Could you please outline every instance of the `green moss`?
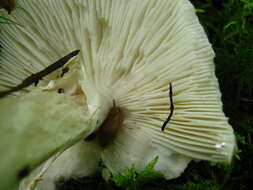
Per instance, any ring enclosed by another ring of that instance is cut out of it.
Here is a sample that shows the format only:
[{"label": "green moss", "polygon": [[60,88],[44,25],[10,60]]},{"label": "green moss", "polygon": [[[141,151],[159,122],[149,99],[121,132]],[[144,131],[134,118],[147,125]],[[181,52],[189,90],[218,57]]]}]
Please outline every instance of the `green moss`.
[{"label": "green moss", "polygon": [[145,167],[143,171],[142,171],[138,174],[135,172],[134,167],[130,169],[125,170],[124,172],[118,175],[114,176],[113,176],[112,180],[115,184],[118,187],[122,187],[123,189],[130,190],[136,190],[141,189],[147,184],[157,179],[160,179],[164,176],[159,172],[154,170],[154,167],[158,160],[158,157],[157,157],[152,161]]}]

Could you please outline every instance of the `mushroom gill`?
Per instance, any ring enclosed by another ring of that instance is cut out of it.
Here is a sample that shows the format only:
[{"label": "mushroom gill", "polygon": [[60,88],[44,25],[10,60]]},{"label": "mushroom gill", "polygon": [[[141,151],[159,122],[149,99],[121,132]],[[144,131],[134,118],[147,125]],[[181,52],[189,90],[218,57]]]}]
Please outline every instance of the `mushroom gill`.
[{"label": "mushroom gill", "polygon": [[[162,172],[167,179],[178,177],[183,171],[191,160],[206,160],[214,162],[227,162],[231,161],[235,143],[233,131],[222,111],[221,97],[213,63],[214,53],[200,24],[195,14],[194,8],[188,0],[82,0],[19,0],[18,5],[23,8],[15,10],[9,17],[21,25],[9,25],[1,28],[0,42],[3,47],[0,59],[0,86],[2,90],[16,85],[26,77],[41,70],[63,56],[76,49],[80,49],[80,55],[74,81],[71,86],[77,85],[87,102],[87,106],[91,111],[98,107],[104,108],[98,121],[100,125],[113,106],[113,99],[122,110],[124,117],[122,126],[117,133],[114,140],[103,149],[97,145],[96,141],[80,142],[57,159],[54,166],[55,176],[63,175],[68,170],[63,168],[59,169],[61,159],[72,163],[72,169],[67,176],[74,175],[78,176],[87,175],[99,169],[97,162],[89,171],[84,168],[94,161],[94,154],[102,160],[107,168],[113,173],[117,173],[128,167],[134,166],[138,172],[155,157],[159,155],[159,160],[155,168]],[[173,100],[175,108],[171,119],[162,132],[161,127],[171,111],[169,94],[170,82],[173,88]],[[36,88],[42,88],[57,81],[53,79],[45,80]],[[88,154],[89,151],[100,153]],[[63,82],[69,84],[70,79]]]}]

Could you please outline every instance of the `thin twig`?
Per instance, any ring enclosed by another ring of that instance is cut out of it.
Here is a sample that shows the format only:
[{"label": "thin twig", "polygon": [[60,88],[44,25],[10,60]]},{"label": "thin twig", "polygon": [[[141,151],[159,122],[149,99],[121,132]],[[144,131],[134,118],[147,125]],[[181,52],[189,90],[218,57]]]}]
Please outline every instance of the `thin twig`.
[{"label": "thin twig", "polygon": [[9,90],[0,92],[0,98],[2,98],[12,93],[27,87],[34,83],[35,83],[36,86],[38,82],[44,77],[53,72],[59,68],[63,66],[72,58],[77,55],[80,51],[81,50],[78,50],[74,51],[65,56],[54,63],[47,67],[43,70],[35,74],[33,74],[25,79],[22,83],[13,88]]},{"label": "thin twig", "polygon": [[170,120],[173,114],[174,109],[173,98],[172,85],[170,82],[170,89],[169,93],[170,103],[170,113],[168,117],[164,123],[163,124],[161,129],[163,132],[166,126]]}]

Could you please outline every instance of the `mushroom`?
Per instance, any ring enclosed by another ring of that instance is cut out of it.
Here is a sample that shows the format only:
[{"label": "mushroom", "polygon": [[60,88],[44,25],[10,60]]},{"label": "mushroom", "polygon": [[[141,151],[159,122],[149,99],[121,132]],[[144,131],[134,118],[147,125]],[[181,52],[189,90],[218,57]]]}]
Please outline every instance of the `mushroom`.
[{"label": "mushroom", "polygon": [[[19,6],[23,8],[16,10],[8,17],[23,26],[9,25],[1,28],[1,37],[0,42],[3,47],[1,54],[0,85],[3,91],[7,87],[16,85],[25,78],[43,69],[54,61],[76,49],[80,49],[80,59],[70,64],[69,71],[59,78],[61,71],[56,71],[39,82],[37,87],[32,86],[27,88],[25,92],[16,92],[16,96],[24,96],[35,89],[51,91],[61,88],[63,92],[85,101],[90,112],[96,114],[94,121],[99,124],[90,136],[86,137],[54,160],[43,176],[37,187],[43,189],[53,189],[53,182],[60,177],[81,176],[90,175],[100,170],[99,162],[102,161],[104,165],[111,173],[116,174],[133,165],[138,172],[158,155],[159,159],[155,169],[163,173],[166,179],[171,179],[180,176],[191,160],[205,160],[213,162],[230,162],[234,151],[235,141],[233,130],[223,112],[219,87],[215,74],[215,68],[213,63],[214,53],[200,24],[191,3],[187,0],[144,0],[140,1],[132,0],[71,0],[18,0]],[[171,112],[171,98],[175,109],[170,120],[162,132],[161,128]],[[97,107],[101,108],[99,113],[95,113]],[[172,97],[169,96],[171,83]],[[40,173],[38,168],[34,175]],[[110,135],[110,139],[102,140]]]}]

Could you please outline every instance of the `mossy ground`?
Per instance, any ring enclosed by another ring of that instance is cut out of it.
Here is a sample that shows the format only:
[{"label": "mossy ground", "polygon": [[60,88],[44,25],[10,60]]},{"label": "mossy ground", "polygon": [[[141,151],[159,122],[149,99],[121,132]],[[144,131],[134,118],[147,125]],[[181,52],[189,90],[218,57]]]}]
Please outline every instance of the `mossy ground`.
[{"label": "mossy ground", "polygon": [[[231,165],[212,165],[207,162],[191,163],[182,176],[177,179],[168,181],[160,179],[151,180],[136,187],[132,187],[132,189],[151,190],[243,190],[250,189],[250,184],[253,180],[253,146],[252,142],[253,128],[253,0],[190,0],[195,6],[201,23],[205,29],[209,39],[213,46],[216,56],[215,60],[216,68],[216,74],[219,80],[224,107],[224,111],[234,129],[237,138],[238,148],[237,152]],[[105,183],[100,176],[96,176],[87,178],[73,179],[59,185],[59,190],[105,190],[130,189],[129,187],[117,187],[114,182]],[[131,179],[136,181],[136,176]]]}]

